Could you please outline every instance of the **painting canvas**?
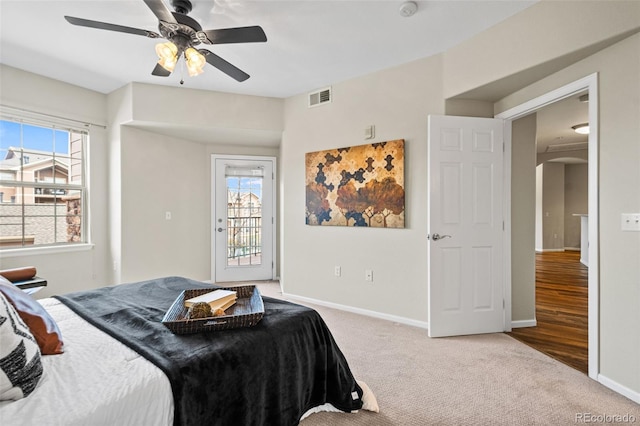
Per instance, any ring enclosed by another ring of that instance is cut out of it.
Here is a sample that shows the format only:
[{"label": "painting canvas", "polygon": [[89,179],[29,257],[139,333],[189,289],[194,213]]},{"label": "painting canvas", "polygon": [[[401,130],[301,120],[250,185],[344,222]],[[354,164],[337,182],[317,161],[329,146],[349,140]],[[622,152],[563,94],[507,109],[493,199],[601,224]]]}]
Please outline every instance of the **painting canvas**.
[{"label": "painting canvas", "polygon": [[404,228],[405,215],[404,166],[404,139],[308,153],[306,153],[306,221],[307,225],[328,226],[344,226]]}]

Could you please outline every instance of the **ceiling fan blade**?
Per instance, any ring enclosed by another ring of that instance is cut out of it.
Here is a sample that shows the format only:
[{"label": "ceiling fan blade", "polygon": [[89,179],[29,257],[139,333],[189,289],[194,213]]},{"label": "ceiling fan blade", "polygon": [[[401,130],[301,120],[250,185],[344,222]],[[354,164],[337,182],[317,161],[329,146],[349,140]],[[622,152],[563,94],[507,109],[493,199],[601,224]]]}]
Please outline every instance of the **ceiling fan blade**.
[{"label": "ceiling fan blade", "polygon": [[236,80],[240,82],[247,80],[250,76],[246,73],[228,62],[217,55],[205,49],[200,49],[199,52],[204,55],[207,62],[208,63]]},{"label": "ceiling fan blade", "polygon": [[157,63],[153,71],[152,70],[152,75],[157,76],[163,77],[167,77],[170,76],[171,72],[167,70],[158,63]]},{"label": "ceiling fan blade", "polygon": [[74,25],[87,27],[91,28],[107,30],[125,33],[145,36],[151,38],[157,38],[162,37],[157,33],[151,31],[129,27],[97,21],[89,20],[75,17],[65,16],[63,17],[70,23]]},{"label": "ceiling fan blade", "polygon": [[260,42],[267,42],[267,37],[263,30],[260,26],[250,26],[248,27],[242,27],[221,29],[209,30],[198,32],[197,36],[200,41],[207,44],[220,44],[237,43]]},{"label": "ceiling fan blade", "polygon": [[177,24],[177,22],[171,11],[167,7],[162,0],[143,0],[159,20],[164,22]]}]

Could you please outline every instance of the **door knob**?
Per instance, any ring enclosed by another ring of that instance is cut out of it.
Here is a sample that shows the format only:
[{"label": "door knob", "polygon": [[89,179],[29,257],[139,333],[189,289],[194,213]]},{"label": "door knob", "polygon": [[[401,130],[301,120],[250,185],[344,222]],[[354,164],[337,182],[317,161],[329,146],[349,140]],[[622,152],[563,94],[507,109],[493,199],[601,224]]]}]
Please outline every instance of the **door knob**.
[{"label": "door knob", "polygon": [[451,236],[449,235],[441,235],[437,233],[435,233],[429,238],[435,241],[446,238],[451,238]]},{"label": "door knob", "polygon": [[226,228],[222,228],[221,227],[217,228],[218,233],[219,232],[223,232],[222,231],[226,230]]}]

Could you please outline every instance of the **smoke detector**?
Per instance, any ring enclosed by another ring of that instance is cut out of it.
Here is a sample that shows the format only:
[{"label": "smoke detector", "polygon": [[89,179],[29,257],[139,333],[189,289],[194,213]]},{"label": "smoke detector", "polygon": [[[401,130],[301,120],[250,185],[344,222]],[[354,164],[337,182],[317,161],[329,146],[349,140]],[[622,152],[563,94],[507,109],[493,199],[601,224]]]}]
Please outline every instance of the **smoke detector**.
[{"label": "smoke detector", "polygon": [[408,1],[401,4],[399,10],[400,15],[404,17],[409,17],[415,14],[418,8],[418,4],[412,1]]}]

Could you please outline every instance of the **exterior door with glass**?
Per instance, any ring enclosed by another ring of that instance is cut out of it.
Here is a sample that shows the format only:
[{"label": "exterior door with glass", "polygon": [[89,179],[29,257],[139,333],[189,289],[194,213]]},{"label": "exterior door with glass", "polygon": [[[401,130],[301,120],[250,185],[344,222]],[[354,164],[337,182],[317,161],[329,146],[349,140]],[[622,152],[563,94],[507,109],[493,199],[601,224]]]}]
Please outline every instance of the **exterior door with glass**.
[{"label": "exterior door with glass", "polygon": [[218,282],[260,280],[274,279],[275,274],[274,260],[275,244],[275,198],[274,193],[275,157],[223,156],[213,155],[212,160],[212,266],[212,279]]}]

